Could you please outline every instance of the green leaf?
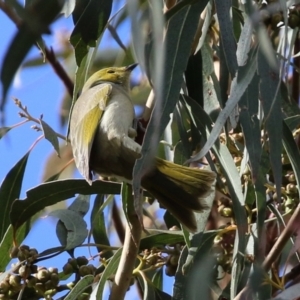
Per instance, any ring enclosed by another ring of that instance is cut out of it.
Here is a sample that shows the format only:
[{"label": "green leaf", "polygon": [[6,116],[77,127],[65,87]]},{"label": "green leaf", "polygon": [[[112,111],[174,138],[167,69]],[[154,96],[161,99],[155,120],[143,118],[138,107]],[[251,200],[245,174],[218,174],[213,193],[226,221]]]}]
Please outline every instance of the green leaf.
[{"label": "green leaf", "polygon": [[120,194],[120,184],[109,182],[99,181],[94,181],[91,187],[85,180],[70,179],[44,183],[26,192],[27,193],[27,198],[20,200],[16,200],[13,204],[10,213],[10,217],[11,223],[16,231],[25,221],[46,207],[75,196],[75,194],[79,194],[90,195],[99,193],[108,194]]},{"label": "green leaf", "polygon": [[[154,88],[156,96],[156,104],[146,131],[142,148],[142,158],[136,161],[133,173],[133,189],[135,195],[139,195],[140,185],[140,180],[151,163],[153,157],[156,152],[159,139],[170,120],[170,113],[172,113],[178,100],[182,82],[183,82],[183,74],[186,68],[191,49],[191,46],[196,32],[200,14],[206,6],[207,1],[199,1],[192,5],[186,6],[170,19],[167,29],[165,39],[165,49],[166,53],[164,66],[157,66],[156,72],[164,73],[164,78],[160,76],[154,82]],[[140,205],[136,202],[136,206]]]},{"label": "green leaf", "polygon": [[14,37],[4,57],[0,75],[3,87],[2,98],[0,110],[3,110],[6,102],[6,95],[16,72],[25,57],[36,40],[44,33],[49,33],[48,25],[53,22],[53,21],[61,9],[63,2],[59,0],[50,0],[46,1],[38,0],[33,2],[24,9],[20,4],[14,3],[17,1],[12,1],[14,7],[17,7],[20,16],[22,16],[22,22],[18,29],[18,31]]},{"label": "green leaf", "polygon": [[[140,271],[136,274],[138,274],[137,280],[138,278],[139,281],[143,290],[143,299],[146,300],[171,300],[172,298],[170,295],[164,292],[160,289],[156,288],[154,284],[149,280],[144,272]],[[162,270],[163,269],[160,269],[160,273]]]},{"label": "green leaf", "polygon": [[[94,205],[92,209],[90,221],[91,223],[91,230],[95,243],[107,245],[109,246],[110,244],[107,234],[105,224],[105,217],[103,211],[104,194],[98,194],[95,199]],[[103,257],[107,259],[113,255],[113,251],[105,251],[102,256]],[[97,248],[100,253],[102,249],[101,249],[98,246]]]},{"label": "green leaf", "polygon": [[220,35],[222,41],[221,45],[222,45],[225,56],[227,66],[232,78],[234,78],[238,67],[236,53],[237,48],[232,28],[231,15],[230,17],[231,5],[232,5],[231,0],[215,0],[215,4],[218,20],[219,21]]},{"label": "green leaf", "polygon": [[184,273],[183,275],[183,266],[186,261],[188,254],[188,248],[185,246],[182,250],[179,258],[177,270],[176,270],[174,283],[173,288],[173,296],[174,300],[180,300],[184,299],[186,283],[186,277]]},{"label": "green leaf", "polygon": [[[207,268],[206,261],[212,257],[210,257],[214,239],[217,231],[210,231],[202,233],[195,235],[199,243],[196,250],[194,247],[189,249],[186,246],[181,253],[177,270],[175,276],[175,280],[173,290],[173,295],[174,299],[187,299],[197,299],[197,297],[189,297],[189,292],[196,293],[201,291],[201,298],[203,295],[203,299],[207,299],[206,294],[207,285],[210,281],[209,274],[208,270],[213,268]],[[207,277],[201,281],[198,281],[198,273],[203,274]],[[197,278],[197,284],[194,283],[193,278]],[[189,285],[193,280],[194,286]]]},{"label": "green leaf", "polygon": [[261,101],[264,113],[265,128],[268,134],[269,142],[269,149],[270,159],[276,187],[276,192],[280,200],[281,191],[282,173],[281,152],[282,154],[282,118],[281,105],[282,101],[280,91],[280,83],[279,76],[269,64],[267,59],[260,49],[257,57],[258,73],[260,77],[259,89]]},{"label": "green leaf", "polygon": [[[222,144],[214,145],[211,150],[222,168],[222,172],[225,176],[227,185],[233,202],[233,208],[236,220],[238,231],[236,247],[234,255],[238,253],[244,253],[246,245],[246,240],[245,236],[247,227],[247,219],[244,207],[244,199],[240,177],[231,155],[227,147]],[[195,127],[204,135],[206,130],[212,134],[215,127],[212,128],[212,123],[210,119],[200,106],[190,98],[184,95],[183,98],[186,102],[190,113],[191,119],[194,123]],[[240,255],[236,255],[233,261],[233,266],[237,272],[237,277],[239,277],[239,273],[242,268],[244,258]],[[193,256],[191,254],[188,259],[191,260]]]},{"label": "green leaf", "polygon": [[60,158],[60,152],[58,138],[56,133],[46,122],[41,119],[39,120],[44,134],[45,139],[46,139],[51,143]]},{"label": "green leaf", "polygon": [[13,128],[11,127],[4,127],[0,128],[0,139]]},{"label": "green leaf", "polygon": [[79,67],[83,58],[87,55],[89,47],[95,47],[96,42],[104,30],[108,20],[111,13],[112,5],[112,0],[90,0],[86,6],[79,6],[83,9],[80,12],[77,7],[75,8],[77,17],[80,14],[79,18],[75,25],[74,29],[69,40],[75,49],[76,62]]},{"label": "green leaf", "polygon": [[207,114],[211,117],[213,121],[215,121],[220,111],[220,104],[221,102],[217,95],[216,89],[218,88],[219,82],[212,82],[212,77],[214,73],[214,68],[213,55],[212,50],[208,42],[205,42],[201,50],[203,63],[203,90],[204,102],[202,106]]},{"label": "green leaf", "polygon": [[205,156],[214,144],[219,137],[219,135],[225,123],[240,100],[251,81],[256,71],[256,64],[255,59],[249,57],[246,65],[238,68],[237,75],[233,80],[230,93],[230,96],[226,103],[226,105],[219,115],[216,121],[208,139],[206,143],[202,149],[191,159],[187,161],[187,163],[200,160],[204,156]]},{"label": "green leaf", "polygon": [[129,223],[128,217],[128,213],[131,213],[132,197],[132,187],[130,184],[123,182],[122,185],[121,194],[122,206],[124,214],[128,223]]},{"label": "green leaf", "polygon": [[68,208],[68,210],[70,210],[76,212],[82,217],[84,217],[87,213],[89,211],[90,205],[90,195],[83,195],[79,194]]},{"label": "green leaf", "polygon": [[284,120],[286,124],[289,128],[292,131],[296,129],[300,124],[300,115],[294,115],[296,116],[292,116],[284,119]]},{"label": "green leaf", "polygon": [[143,271],[138,271],[137,276],[138,274],[138,279],[142,279],[140,280],[143,292],[143,300],[155,300],[155,292],[153,287],[149,284],[147,279],[145,273],[141,272]]},{"label": "green leaf", "polygon": [[1,206],[0,215],[0,239],[1,241],[10,224],[10,219],[9,217],[11,209],[12,204],[20,195],[23,178],[26,166],[30,151],[28,151],[16,164],[8,173],[5,177],[1,185],[0,190],[0,208]]},{"label": "green leaf", "polygon": [[81,294],[83,293],[86,288],[91,286],[94,280],[94,276],[92,275],[86,275],[80,279],[72,289],[68,295],[63,299],[66,300],[74,300],[78,299]]},{"label": "green leaf", "polygon": [[[140,271],[138,271],[137,275],[138,275],[137,279],[138,279],[143,290],[143,299],[146,300],[171,300],[172,298],[170,295],[164,292],[160,289],[156,288],[154,284],[149,280],[144,272]],[[163,269],[160,269],[160,273],[162,270]]]},{"label": "green leaf", "polygon": [[103,294],[105,285],[108,279],[116,273],[119,263],[123,248],[120,248],[120,249],[116,251],[113,257],[111,258],[102,275],[98,284],[93,291],[91,295],[91,299],[103,299]]},{"label": "green leaf", "polygon": [[[186,112],[184,106],[179,102],[178,102],[175,109],[173,114],[173,118],[177,126],[178,134],[179,132],[180,141],[175,145],[174,154],[174,161],[175,163],[183,165],[187,158],[189,158],[192,153],[192,144],[189,140],[189,136],[186,125],[187,126],[186,122],[184,122],[186,119]],[[178,157],[181,158],[176,160],[176,153],[177,151],[180,156]]]},{"label": "green leaf", "polygon": [[249,154],[249,160],[251,167],[252,179],[254,183],[258,176],[259,169],[262,150],[261,141],[261,133],[260,122],[257,117],[258,113],[258,77],[259,76],[255,75],[252,81],[246,90],[239,103],[240,113],[240,121],[244,136],[245,145]]},{"label": "green leaf", "polygon": [[287,125],[285,121],[283,121],[282,131],[283,145],[290,161],[294,171],[296,179],[298,189],[299,191],[300,183],[300,154],[299,149],[290,130]]},{"label": "green leaf", "polygon": [[163,268],[159,268],[155,273],[152,278],[152,282],[157,289],[162,290],[163,288]]},{"label": "green leaf", "polygon": [[59,218],[64,225],[66,229],[67,233],[67,237],[65,242],[62,238],[61,241],[63,247],[64,245],[66,249],[72,249],[83,243],[86,238],[88,233],[87,229],[87,225],[86,223],[80,215],[76,212],[66,209],[59,209],[61,210],[57,210],[50,212],[48,216]]},{"label": "green leaf", "polygon": [[[85,216],[89,209],[90,197],[90,195],[81,195],[79,194],[68,208],[67,210],[70,211],[74,212],[77,214],[77,218],[81,219]],[[70,231],[66,226],[63,221],[64,220],[61,220],[57,222],[56,229],[56,234],[61,244],[61,245],[66,246],[67,249],[72,249],[72,247],[68,246],[71,243],[67,241],[74,238],[75,237],[70,236]],[[85,231],[80,227],[75,229],[78,231],[81,230],[80,232],[81,232]],[[80,226],[83,224],[76,224],[76,225]]]},{"label": "green leaf", "polygon": [[244,25],[238,42],[237,53],[237,57],[238,65],[241,66],[245,64],[247,60],[252,40],[253,34],[252,20],[249,16],[246,20]]},{"label": "green leaf", "polygon": [[150,44],[147,40],[148,36],[139,28],[143,28],[145,26],[149,26],[149,20],[145,18],[145,13],[143,13],[139,16],[140,13],[138,5],[138,1],[127,1],[127,11],[131,21],[131,26],[132,46],[135,57],[143,69],[145,69],[147,75],[149,76],[150,72],[149,67],[149,62],[146,61],[145,56],[147,48],[147,43]]},{"label": "green leaf", "polygon": [[[142,238],[140,244],[140,249],[149,249],[153,247],[158,247],[162,246],[175,244],[184,242],[184,238],[182,232],[183,231],[166,231],[168,230],[162,231],[158,231],[154,230],[153,234],[148,235]],[[150,234],[152,231],[149,230]]]},{"label": "green leaf", "polygon": [[16,236],[13,236],[13,227],[10,225],[7,230],[0,244],[0,272],[4,272],[7,267],[8,263],[11,261],[10,252],[12,250],[13,242],[14,238],[16,242],[19,246],[21,244],[27,235],[29,231],[29,224],[27,224],[27,223],[22,225],[22,226],[19,230]]},{"label": "green leaf", "polygon": [[38,36],[32,33],[26,25],[22,25],[17,32],[8,48],[4,58],[1,70],[1,80],[3,88],[1,106],[2,112],[6,103],[6,96],[12,81],[17,70],[37,38]]},{"label": "green leaf", "polygon": [[181,10],[186,6],[191,4],[195,1],[193,0],[182,0],[175,5],[165,13],[165,17],[166,21],[168,21]]}]

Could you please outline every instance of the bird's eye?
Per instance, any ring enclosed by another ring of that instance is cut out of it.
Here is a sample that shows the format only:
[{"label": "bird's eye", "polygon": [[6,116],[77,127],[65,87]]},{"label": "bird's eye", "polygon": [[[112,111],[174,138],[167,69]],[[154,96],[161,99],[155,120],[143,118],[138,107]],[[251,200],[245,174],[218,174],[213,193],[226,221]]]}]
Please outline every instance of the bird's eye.
[{"label": "bird's eye", "polygon": [[113,70],[108,70],[107,73],[115,73],[115,71]]}]

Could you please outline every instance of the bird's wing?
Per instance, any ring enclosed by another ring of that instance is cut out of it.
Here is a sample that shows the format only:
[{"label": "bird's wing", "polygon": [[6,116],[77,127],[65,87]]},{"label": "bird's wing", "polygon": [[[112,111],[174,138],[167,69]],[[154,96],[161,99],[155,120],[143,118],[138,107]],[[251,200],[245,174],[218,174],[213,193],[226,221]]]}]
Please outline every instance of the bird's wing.
[{"label": "bird's wing", "polygon": [[104,83],[93,87],[83,92],[75,103],[71,120],[71,134],[70,134],[74,157],[76,165],[79,171],[87,181],[91,184],[92,176],[89,167],[90,152],[92,147],[96,131],[104,111],[109,101],[113,85]]}]

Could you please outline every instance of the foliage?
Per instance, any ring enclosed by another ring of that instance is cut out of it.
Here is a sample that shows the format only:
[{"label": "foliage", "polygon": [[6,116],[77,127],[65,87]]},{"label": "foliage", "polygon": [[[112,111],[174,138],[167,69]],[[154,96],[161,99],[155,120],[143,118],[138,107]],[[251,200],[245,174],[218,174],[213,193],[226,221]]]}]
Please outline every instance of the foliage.
[{"label": "foliage", "polygon": [[[115,275],[122,266],[122,247],[111,245],[112,228],[106,220],[110,218],[122,243],[128,232],[123,229],[131,217],[128,207],[142,210],[148,231],[134,245],[138,247],[126,289],[134,283],[143,299],[172,299],[164,290],[163,275],[174,276],[173,299],[229,299],[270,299],[275,297],[294,300],[297,281],[299,239],[297,233],[300,214],[299,197],[300,169],[299,136],[300,119],[299,100],[299,39],[300,13],[299,6],[290,6],[289,2],[278,0],[271,1],[207,0],[202,1],[184,0],[144,1],[128,0],[119,11],[113,11],[113,0],[99,1],[49,0],[45,8],[43,0],[25,1],[24,8],[16,1],[0,1],[0,9],[19,27],[1,64],[1,79],[3,90],[1,110],[5,114],[7,93],[18,68],[34,67],[43,63],[41,59],[23,61],[30,49],[36,47],[67,88],[59,117],[63,126],[67,124],[69,112],[90,72],[115,63],[126,65],[138,61],[145,75],[132,92],[135,104],[145,106],[147,96],[151,90],[144,113],[139,122],[148,129],[140,131],[137,140],[143,140],[142,151],[143,157],[137,161],[134,170],[133,190],[135,196],[140,193],[140,179],[155,154],[180,164],[188,163],[193,167],[199,163],[206,164],[217,173],[215,192],[207,197],[206,202],[212,205],[211,212],[197,213],[198,232],[189,235],[167,211],[164,216],[164,224],[160,224],[147,205],[142,206],[126,184],[97,180],[90,186],[85,181],[60,177],[71,157],[69,147],[59,147],[58,138],[67,139],[63,135],[55,132],[43,117],[35,118],[19,99],[14,99],[24,122],[0,128],[0,139],[16,127],[28,122],[34,123],[33,129],[43,132],[31,148],[11,169],[3,181],[0,190],[0,299],[102,299],[105,286],[110,282],[114,288]],[[75,196],[75,200],[68,209],[55,210],[50,214],[60,219],[55,229],[61,245],[38,253],[34,245],[21,245],[36,217],[46,207]],[[19,199],[28,158],[36,143],[43,138],[47,139],[61,158],[57,169],[50,158],[46,166],[44,182],[26,192],[26,199]],[[51,34],[49,27],[55,18],[73,18],[74,28],[64,45],[64,51],[57,53],[46,45],[42,36]],[[104,31],[109,31],[121,49],[117,52],[97,50]],[[69,260],[63,265],[45,269],[39,263],[65,251],[70,254]],[[76,58],[76,73],[69,76],[58,60],[59,56]],[[126,46],[122,38],[127,19],[131,21],[130,44]],[[89,264],[90,253],[88,247],[97,251],[98,264]],[[86,247],[86,256],[74,257],[76,247]],[[124,210],[118,210],[116,202],[120,193]],[[83,219],[90,207],[92,212],[88,223]],[[17,258],[18,262],[11,266],[10,258]],[[109,208],[110,216],[104,215],[105,206]],[[145,193],[150,204],[154,201]],[[58,292],[65,292],[64,296],[58,296]],[[94,200],[89,195],[97,195]]]}]

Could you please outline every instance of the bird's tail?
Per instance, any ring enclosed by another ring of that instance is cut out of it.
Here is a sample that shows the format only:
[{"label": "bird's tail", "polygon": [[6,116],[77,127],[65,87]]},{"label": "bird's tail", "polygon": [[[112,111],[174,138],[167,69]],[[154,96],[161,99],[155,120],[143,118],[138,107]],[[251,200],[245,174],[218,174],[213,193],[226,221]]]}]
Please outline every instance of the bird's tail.
[{"label": "bird's tail", "polygon": [[142,182],[142,186],[147,190],[186,227],[189,231],[196,231],[197,227],[195,217],[193,211],[202,211],[208,207],[203,198],[207,196],[212,190],[211,188],[216,176],[214,172],[208,170],[186,167],[156,158],[156,166],[150,173],[143,177]]}]

